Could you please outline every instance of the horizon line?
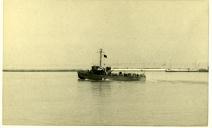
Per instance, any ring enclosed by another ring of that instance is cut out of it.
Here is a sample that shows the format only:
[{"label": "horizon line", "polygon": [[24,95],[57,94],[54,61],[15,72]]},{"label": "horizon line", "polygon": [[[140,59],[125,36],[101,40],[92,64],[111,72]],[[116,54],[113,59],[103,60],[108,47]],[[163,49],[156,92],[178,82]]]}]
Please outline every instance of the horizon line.
[{"label": "horizon line", "polygon": [[[80,70],[89,70],[87,69],[4,69],[1,71],[6,72],[76,72]],[[181,68],[177,67],[173,68],[165,68],[153,67],[151,68],[114,68],[111,70],[159,70],[174,69],[195,69],[193,68]],[[203,68],[194,68],[197,69],[205,69]]]}]

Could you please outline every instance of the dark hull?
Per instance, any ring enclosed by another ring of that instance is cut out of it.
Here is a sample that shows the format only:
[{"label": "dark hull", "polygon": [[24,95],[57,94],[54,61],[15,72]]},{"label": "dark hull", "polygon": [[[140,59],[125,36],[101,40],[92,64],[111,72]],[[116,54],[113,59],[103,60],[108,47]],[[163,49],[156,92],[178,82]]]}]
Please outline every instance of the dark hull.
[{"label": "dark hull", "polygon": [[116,75],[111,75],[113,74],[109,75],[99,75],[91,73],[87,71],[78,71],[78,75],[79,79],[83,79],[96,80],[108,80],[123,81],[134,81],[145,80],[146,78],[146,76],[145,75],[141,76],[132,76]]},{"label": "dark hull", "polygon": [[134,81],[145,80],[146,78],[147,77],[141,76],[136,77],[138,76],[108,76],[106,77],[110,80],[123,81]]},{"label": "dark hull", "polygon": [[79,79],[84,79],[97,80],[102,80],[106,79],[106,75],[98,75],[94,74],[84,71],[79,71],[78,74]]}]

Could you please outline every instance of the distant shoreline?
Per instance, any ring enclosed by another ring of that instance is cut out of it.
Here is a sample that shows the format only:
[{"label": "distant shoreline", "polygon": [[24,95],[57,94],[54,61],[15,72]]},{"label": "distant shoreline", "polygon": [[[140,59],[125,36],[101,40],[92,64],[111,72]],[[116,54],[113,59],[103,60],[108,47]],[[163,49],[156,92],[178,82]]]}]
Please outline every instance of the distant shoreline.
[{"label": "distant shoreline", "polygon": [[[116,71],[137,71],[152,72],[208,72],[208,69],[197,69],[181,68],[166,68],[168,69],[160,68],[137,68],[133,69],[125,68],[115,68],[111,70]],[[76,72],[81,70],[83,69],[3,69],[3,72]]]},{"label": "distant shoreline", "polygon": [[3,72],[76,72],[79,70],[73,69],[3,69]]}]

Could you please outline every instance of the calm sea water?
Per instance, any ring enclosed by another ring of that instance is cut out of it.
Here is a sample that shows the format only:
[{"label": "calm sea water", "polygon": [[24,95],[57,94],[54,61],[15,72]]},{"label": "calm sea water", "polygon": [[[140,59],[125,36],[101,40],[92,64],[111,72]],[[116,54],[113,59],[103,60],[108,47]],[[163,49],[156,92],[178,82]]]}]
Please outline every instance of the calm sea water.
[{"label": "calm sea water", "polygon": [[97,82],[91,81],[79,81],[76,72],[3,72],[3,123],[6,124],[39,125],[176,125],[184,125],[188,126],[193,125],[207,125],[208,107],[208,73],[177,73],[155,72],[146,72],[147,80],[145,81],[132,81],[128,82],[114,81]]}]

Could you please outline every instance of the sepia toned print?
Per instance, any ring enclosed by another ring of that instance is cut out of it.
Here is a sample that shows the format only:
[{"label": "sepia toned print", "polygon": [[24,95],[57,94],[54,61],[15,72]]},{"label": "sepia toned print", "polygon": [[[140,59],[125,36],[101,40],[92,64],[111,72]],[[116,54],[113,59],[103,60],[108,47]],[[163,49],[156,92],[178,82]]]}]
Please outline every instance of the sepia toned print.
[{"label": "sepia toned print", "polygon": [[4,0],[4,18],[3,89],[3,124],[8,125],[114,125],[159,126],[208,126],[208,0]]}]

